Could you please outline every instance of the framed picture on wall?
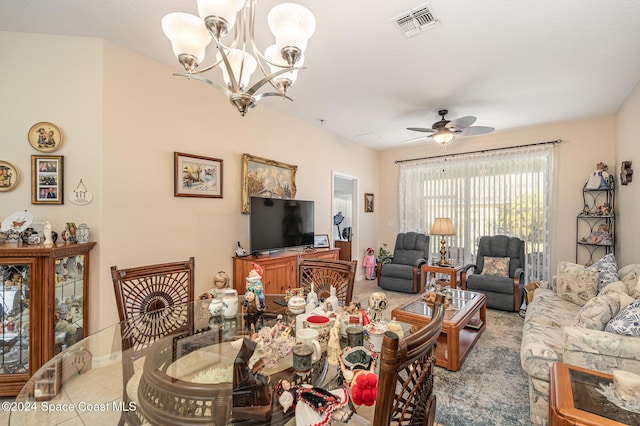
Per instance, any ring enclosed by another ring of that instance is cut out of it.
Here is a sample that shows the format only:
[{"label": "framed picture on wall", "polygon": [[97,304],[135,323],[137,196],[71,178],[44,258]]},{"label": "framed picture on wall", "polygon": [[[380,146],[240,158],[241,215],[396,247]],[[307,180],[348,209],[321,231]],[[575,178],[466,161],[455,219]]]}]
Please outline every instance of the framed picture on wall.
[{"label": "framed picture on wall", "polygon": [[297,166],[279,162],[247,154],[243,154],[242,165],[242,213],[249,213],[251,196],[284,199],[294,199],[296,194],[295,175],[297,170]]},{"label": "framed picture on wall", "polygon": [[32,200],[32,204],[64,204],[63,181],[63,162],[64,156],[40,155],[31,155],[31,176],[32,180],[31,184]]},{"label": "framed picture on wall", "polygon": [[364,211],[367,212],[374,212],[374,194],[370,193],[365,193],[364,196],[364,206],[365,204]]},{"label": "framed picture on wall", "polygon": [[179,197],[223,198],[223,160],[219,159],[177,152],[174,152],[174,196]]}]

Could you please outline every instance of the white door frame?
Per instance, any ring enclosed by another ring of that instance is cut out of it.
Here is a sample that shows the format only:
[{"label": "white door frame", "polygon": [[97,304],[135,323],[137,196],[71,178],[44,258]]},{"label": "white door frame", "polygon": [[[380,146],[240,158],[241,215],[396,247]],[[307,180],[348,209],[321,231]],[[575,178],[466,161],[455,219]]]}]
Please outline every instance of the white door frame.
[{"label": "white door frame", "polygon": [[358,194],[359,182],[358,177],[335,171],[332,171],[331,188],[331,212],[329,220],[330,220],[330,229],[332,229],[331,235],[333,235],[333,231],[335,226],[333,223],[335,187],[335,179],[338,178],[352,181],[352,186],[351,190],[352,198],[351,225],[352,229],[351,242],[351,259],[357,259],[357,253],[359,253],[358,222],[359,202],[360,198]]}]

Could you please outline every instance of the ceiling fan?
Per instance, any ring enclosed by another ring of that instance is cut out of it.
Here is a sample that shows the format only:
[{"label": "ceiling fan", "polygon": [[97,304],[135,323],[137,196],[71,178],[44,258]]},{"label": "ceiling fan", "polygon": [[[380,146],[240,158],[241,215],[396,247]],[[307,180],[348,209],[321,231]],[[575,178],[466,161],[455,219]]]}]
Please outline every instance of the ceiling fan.
[{"label": "ceiling fan", "polygon": [[442,118],[433,124],[431,128],[407,127],[408,130],[433,134],[425,137],[432,137],[438,143],[442,145],[447,145],[453,142],[457,135],[466,136],[478,135],[488,133],[494,130],[494,127],[480,126],[470,126],[476,121],[476,117],[472,116],[467,116],[452,120],[446,120],[444,116],[448,114],[448,110],[444,109],[437,112]]}]

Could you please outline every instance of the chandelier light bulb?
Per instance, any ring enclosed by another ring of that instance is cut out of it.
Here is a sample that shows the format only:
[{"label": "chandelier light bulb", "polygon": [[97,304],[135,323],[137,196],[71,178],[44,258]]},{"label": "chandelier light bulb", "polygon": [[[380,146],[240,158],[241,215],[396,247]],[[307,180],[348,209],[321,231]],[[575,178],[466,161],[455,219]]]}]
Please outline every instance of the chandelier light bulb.
[{"label": "chandelier light bulb", "polygon": [[166,15],[161,22],[162,28],[166,36],[171,42],[173,51],[176,57],[180,58],[181,55],[187,55],[196,58],[198,63],[204,59],[205,55],[205,49],[211,40],[211,36],[204,26],[201,20],[196,16],[186,13],[178,12]]},{"label": "chandelier light bulb", "polygon": [[[268,46],[264,55],[269,64],[270,69],[272,73],[275,73],[289,67],[287,60],[284,59],[276,44]],[[281,74],[274,79],[277,81],[283,79],[288,79],[289,81],[288,85],[290,86],[296,81],[299,70],[293,70],[289,72]],[[296,63],[296,67],[301,67],[304,63],[304,56],[301,56],[299,60]]]},{"label": "chandelier light bulb", "polygon": [[269,27],[276,38],[276,44],[280,49],[288,47],[296,47],[303,53],[306,49],[307,43],[309,39],[315,31],[316,25],[316,21],[314,15],[306,8],[300,5],[293,3],[283,3],[272,8],[268,15],[268,23]]},{"label": "chandelier light bulb", "polygon": [[197,0],[197,5],[199,16],[204,20],[209,17],[213,17],[224,20],[225,23],[224,30],[220,36],[224,35],[227,32],[232,29],[236,21],[236,17],[238,13],[246,3],[246,0]]},{"label": "chandelier light bulb", "polygon": [[[250,82],[251,76],[257,67],[257,60],[250,54],[238,49],[231,49],[226,52],[233,74],[236,78],[240,79],[239,83],[242,88],[247,88]],[[226,67],[222,66],[223,78],[226,84],[231,85],[231,80],[228,74]],[[216,56],[217,61],[222,61],[222,55],[218,52]]]}]

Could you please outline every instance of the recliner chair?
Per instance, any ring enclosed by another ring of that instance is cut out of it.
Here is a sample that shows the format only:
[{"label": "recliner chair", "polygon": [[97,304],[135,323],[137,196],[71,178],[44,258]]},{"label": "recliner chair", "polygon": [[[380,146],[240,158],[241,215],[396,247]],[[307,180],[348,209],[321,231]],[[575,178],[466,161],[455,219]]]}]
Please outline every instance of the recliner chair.
[{"label": "recliner chair", "polygon": [[[476,257],[476,263],[465,266],[462,273],[462,289],[478,292],[485,294],[488,308],[509,311],[519,311],[523,300],[524,270],[525,266],[524,241],[515,237],[510,237],[503,235],[482,236],[478,244],[478,251]],[[487,257],[502,258],[509,258],[509,264],[504,276],[486,274],[485,262]],[[472,274],[467,273],[473,268]]]},{"label": "recliner chair", "polygon": [[[426,264],[429,256],[429,235],[414,232],[398,233],[394,248],[393,255],[380,259],[380,264],[378,268],[378,284],[382,289],[410,293],[417,293],[421,291],[420,278],[420,269],[423,264]],[[390,259],[389,263],[383,263],[386,259]]]}]

